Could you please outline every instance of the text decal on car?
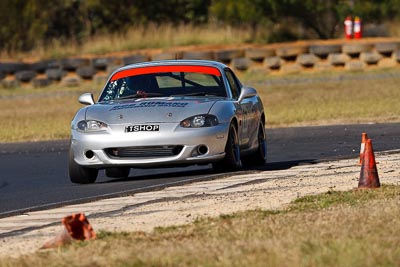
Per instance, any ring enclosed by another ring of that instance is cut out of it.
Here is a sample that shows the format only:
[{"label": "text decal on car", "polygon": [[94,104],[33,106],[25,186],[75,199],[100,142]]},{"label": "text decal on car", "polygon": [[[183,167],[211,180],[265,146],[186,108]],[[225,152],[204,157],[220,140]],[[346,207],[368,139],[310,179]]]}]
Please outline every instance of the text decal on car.
[{"label": "text decal on car", "polygon": [[148,125],[136,125],[126,126],[125,128],[125,132],[135,132],[152,131],[159,131],[160,127],[159,125],[150,125],[146,124]]}]

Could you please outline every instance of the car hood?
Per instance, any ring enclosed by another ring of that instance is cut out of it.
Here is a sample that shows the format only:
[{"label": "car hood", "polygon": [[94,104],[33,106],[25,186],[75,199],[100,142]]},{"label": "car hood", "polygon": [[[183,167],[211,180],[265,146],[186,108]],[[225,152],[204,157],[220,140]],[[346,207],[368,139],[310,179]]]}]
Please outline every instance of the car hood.
[{"label": "car hood", "polygon": [[108,124],[139,123],[159,123],[178,122],[191,116],[199,114],[207,114],[217,100],[207,98],[203,99],[177,98],[172,97],[168,98],[160,98],[127,100],[103,103],[98,103],[91,106],[87,107],[86,116],[86,120],[96,120],[104,122]]}]

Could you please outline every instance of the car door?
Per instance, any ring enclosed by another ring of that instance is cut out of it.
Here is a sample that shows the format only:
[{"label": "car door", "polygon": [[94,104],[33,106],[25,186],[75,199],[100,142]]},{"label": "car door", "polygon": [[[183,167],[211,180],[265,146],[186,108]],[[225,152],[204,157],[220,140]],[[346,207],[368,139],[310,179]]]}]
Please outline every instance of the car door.
[{"label": "car door", "polygon": [[[239,120],[238,134],[240,141],[240,146],[244,148],[248,147],[250,139],[251,131],[249,131],[250,127],[251,118],[253,117],[252,113],[254,109],[251,99],[244,99],[244,100],[236,102],[237,106],[237,113]],[[238,100],[240,93],[242,85],[241,84],[234,74],[230,69],[225,69],[225,74],[227,78],[232,96],[232,98]]]}]

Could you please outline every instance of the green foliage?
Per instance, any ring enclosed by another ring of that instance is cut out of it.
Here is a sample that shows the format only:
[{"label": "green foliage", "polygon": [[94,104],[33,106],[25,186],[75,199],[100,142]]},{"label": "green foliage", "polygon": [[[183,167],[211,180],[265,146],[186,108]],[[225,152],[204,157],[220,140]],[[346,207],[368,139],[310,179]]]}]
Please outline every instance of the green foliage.
[{"label": "green foliage", "polygon": [[400,18],[400,0],[370,0],[366,1],[358,0],[359,1],[354,1],[353,14],[361,17],[365,21],[374,22],[378,22],[378,23],[382,22],[386,20],[392,20]]},{"label": "green foliage", "polygon": [[191,0],[167,0],[163,1],[127,0],[114,1],[104,0],[58,0],[57,4],[44,0],[1,0],[0,5],[0,49],[23,51],[29,50],[39,43],[45,44],[54,39],[61,41],[72,40],[80,43],[85,37],[100,33],[123,33],[134,26],[152,22],[160,24],[165,22],[177,24],[184,23],[191,23],[195,24],[207,22],[208,18],[208,7],[211,1]]},{"label": "green foliage", "polygon": [[10,51],[28,51],[38,45],[45,46],[55,40],[61,42],[72,41],[78,44],[82,43],[86,38],[98,34],[105,34],[124,33],[138,25],[147,25],[151,23],[159,25],[169,23],[174,25],[185,24],[199,25],[208,23],[210,18],[214,21],[238,27],[249,27],[251,31],[251,41],[254,41],[257,30],[262,29],[264,41],[270,42],[309,38],[318,38],[325,39],[339,36],[342,31],[342,21],[348,15],[359,16],[366,22],[378,23],[400,19],[400,0],[323,0],[174,0],[155,1],[137,0],[121,0],[116,2],[107,0],[59,0],[55,3],[44,0],[1,0],[0,5],[0,49]]}]

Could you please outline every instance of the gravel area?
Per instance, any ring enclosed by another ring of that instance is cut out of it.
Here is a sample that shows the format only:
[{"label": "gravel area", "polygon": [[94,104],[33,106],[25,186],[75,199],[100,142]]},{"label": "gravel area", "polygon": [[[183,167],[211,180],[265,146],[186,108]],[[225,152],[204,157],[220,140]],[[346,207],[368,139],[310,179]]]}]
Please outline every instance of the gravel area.
[{"label": "gravel area", "polygon": [[[336,161],[325,162],[309,165],[301,165],[284,170],[255,172],[250,174],[240,174],[210,181],[194,183],[183,186],[171,187],[158,191],[141,193],[130,196],[102,200],[90,203],[68,206],[51,210],[39,211],[0,219],[0,257],[9,256],[16,257],[20,255],[35,252],[47,241],[52,239],[62,231],[61,219],[73,213],[85,212],[95,231],[103,230],[110,231],[151,231],[156,227],[186,224],[203,217],[212,217],[240,211],[259,209],[267,210],[284,208],[288,203],[301,196],[317,194],[329,191],[342,191],[357,188],[360,171],[359,158]],[[376,153],[376,159],[381,184],[400,184],[400,150],[387,152]]]}]

